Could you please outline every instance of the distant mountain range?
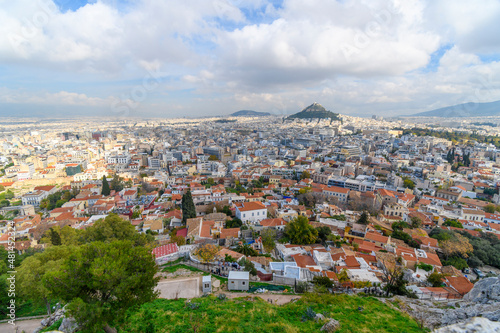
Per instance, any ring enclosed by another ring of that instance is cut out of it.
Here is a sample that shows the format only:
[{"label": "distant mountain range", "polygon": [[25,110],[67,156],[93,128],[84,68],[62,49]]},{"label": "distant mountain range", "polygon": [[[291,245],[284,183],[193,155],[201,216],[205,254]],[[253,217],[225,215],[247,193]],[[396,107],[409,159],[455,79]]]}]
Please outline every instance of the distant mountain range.
[{"label": "distant mountain range", "polygon": [[270,116],[271,114],[267,112],[261,112],[250,110],[241,110],[230,114],[230,116],[235,117],[257,117]]},{"label": "distant mountain range", "polygon": [[339,114],[328,111],[320,104],[315,102],[301,111],[288,117],[287,119],[310,119],[312,118],[323,119],[340,120]]},{"label": "distant mountain range", "polygon": [[405,116],[406,117],[441,117],[445,118],[462,117],[475,117],[496,116],[500,116],[500,101],[494,101],[496,102],[482,103],[467,103],[446,107],[441,108],[433,110]]}]

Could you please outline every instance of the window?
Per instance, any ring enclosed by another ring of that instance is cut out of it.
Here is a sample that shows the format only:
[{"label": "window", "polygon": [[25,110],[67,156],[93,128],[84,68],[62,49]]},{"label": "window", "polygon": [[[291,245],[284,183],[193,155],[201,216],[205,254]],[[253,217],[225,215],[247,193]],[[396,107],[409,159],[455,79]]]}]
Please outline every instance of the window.
[{"label": "window", "polygon": [[253,218],[254,214],[252,211],[252,216]]},{"label": "window", "polygon": [[242,285],[245,285],[245,281],[242,281]]}]

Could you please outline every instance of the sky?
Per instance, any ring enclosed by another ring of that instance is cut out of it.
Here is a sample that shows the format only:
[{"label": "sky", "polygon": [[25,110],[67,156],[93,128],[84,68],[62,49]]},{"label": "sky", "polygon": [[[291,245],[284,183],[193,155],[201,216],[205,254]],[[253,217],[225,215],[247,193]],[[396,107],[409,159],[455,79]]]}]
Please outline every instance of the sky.
[{"label": "sky", "polygon": [[278,115],[294,114],[315,101],[334,112],[356,116],[388,116],[405,115],[463,103],[500,101],[500,0],[433,0],[425,1],[403,0],[134,0],[0,0],[0,116],[27,117],[95,116],[116,117],[198,117],[224,115],[243,109],[267,112]]}]

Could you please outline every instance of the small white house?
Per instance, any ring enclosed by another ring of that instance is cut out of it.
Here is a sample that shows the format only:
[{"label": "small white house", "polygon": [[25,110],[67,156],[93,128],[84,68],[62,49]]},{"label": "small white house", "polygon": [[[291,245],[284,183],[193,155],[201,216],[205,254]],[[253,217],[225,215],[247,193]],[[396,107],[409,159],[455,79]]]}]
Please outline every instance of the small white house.
[{"label": "small white house", "polygon": [[229,272],[228,281],[228,290],[248,291],[249,289],[249,272],[231,271]]},{"label": "small white house", "polygon": [[202,277],[202,289],[203,293],[211,293],[212,291],[211,279],[211,275],[207,275]]}]

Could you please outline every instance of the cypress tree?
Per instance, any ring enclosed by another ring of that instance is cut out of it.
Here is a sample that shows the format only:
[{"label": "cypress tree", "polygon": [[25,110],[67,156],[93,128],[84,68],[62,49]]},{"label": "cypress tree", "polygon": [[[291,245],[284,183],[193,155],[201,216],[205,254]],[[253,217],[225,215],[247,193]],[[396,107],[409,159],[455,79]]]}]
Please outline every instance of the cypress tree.
[{"label": "cypress tree", "polygon": [[196,217],[196,212],[195,207],[190,190],[189,190],[183,195],[182,200],[182,204],[183,222],[185,223],[187,219]]},{"label": "cypress tree", "polygon": [[55,246],[62,245],[61,237],[60,237],[59,233],[53,230],[53,228],[50,228],[50,238],[51,244]]},{"label": "cypress tree", "polygon": [[107,196],[110,194],[110,187],[108,182],[105,176],[103,176],[102,183],[102,189],[101,194]]}]

